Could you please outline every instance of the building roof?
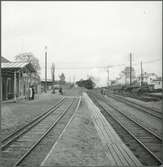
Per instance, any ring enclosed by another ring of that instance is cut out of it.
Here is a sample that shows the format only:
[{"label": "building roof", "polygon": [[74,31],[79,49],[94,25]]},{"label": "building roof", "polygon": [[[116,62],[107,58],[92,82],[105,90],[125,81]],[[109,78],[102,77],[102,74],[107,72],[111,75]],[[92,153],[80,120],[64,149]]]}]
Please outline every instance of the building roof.
[{"label": "building roof", "polygon": [[14,70],[19,69],[21,69],[25,67],[26,67],[32,72],[36,72],[34,68],[31,63],[25,62],[9,62],[7,63],[2,63],[1,66],[2,69],[16,69]]},{"label": "building roof", "polygon": [[25,67],[28,63],[24,63],[20,62],[22,63],[18,62],[12,62],[8,63],[2,63],[2,66],[0,67],[5,68],[21,68]]},{"label": "building roof", "polygon": [[9,60],[1,56],[1,63],[6,63],[11,62]]}]

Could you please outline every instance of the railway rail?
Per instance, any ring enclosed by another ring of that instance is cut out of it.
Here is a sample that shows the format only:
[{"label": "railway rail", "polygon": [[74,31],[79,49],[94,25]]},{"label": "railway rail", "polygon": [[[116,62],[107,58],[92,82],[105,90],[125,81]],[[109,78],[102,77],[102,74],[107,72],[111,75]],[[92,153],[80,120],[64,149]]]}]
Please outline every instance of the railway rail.
[{"label": "railway rail", "polygon": [[163,117],[163,113],[158,110],[157,109],[148,107],[137,103],[123,98],[123,97],[116,95],[108,93],[107,92],[107,96],[112,98],[120,102],[127,104],[127,105],[139,110],[141,110],[141,111],[149,114],[159,119],[160,121]]},{"label": "railway rail", "polygon": [[134,98],[145,102],[154,101],[158,101],[162,98],[158,97],[153,97],[146,94],[144,94],[140,96],[128,93],[123,94],[125,93],[116,93],[116,94],[121,96],[124,95],[124,96]]},{"label": "railway rail", "polygon": [[64,98],[62,98],[56,105],[51,107],[45,112],[39,115],[35,118],[20,128],[16,130],[12,133],[10,134],[1,141],[2,145],[1,147],[2,151],[13,141],[17,139],[16,138],[20,137],[22,135],[31,128],[37,124],[43,119],[48,116],[52,111],[53,113],[53,110],[57,109],[61,104],[62,106],[62,104],[64,100]]},{"label": "railway rail", "polygon": [[161,155],[161,146],[162,142],[161,138],[140,125],[135,121],[131,119],[125,115],[112,104],[108,104],[102,96],[92,93],[94,92],[89,92],[89,95],[94,102],[100,109],[102,113],[112,126],[121,138],[125,144],[129,147],[141,162],[144,165],[160,165],[162,164]]},{"label": "railway rail", "polygon": [[27,124],[27,125],[18,130],[14,133],[10,135],[2,141],[2,157],[3,161],[7,161],[8,160],[11,162],[6,164],[14,166],[19,166],[24,160],[39,144],[45,137],[46,139],[47,134],[55,128],[55,127],[66,114],[72,107],[72,106],[76,105],[76,99],[78,98],[63,98],[57,105],[50,108],[48,112],[39,116],[30,123],[32,124]]}]

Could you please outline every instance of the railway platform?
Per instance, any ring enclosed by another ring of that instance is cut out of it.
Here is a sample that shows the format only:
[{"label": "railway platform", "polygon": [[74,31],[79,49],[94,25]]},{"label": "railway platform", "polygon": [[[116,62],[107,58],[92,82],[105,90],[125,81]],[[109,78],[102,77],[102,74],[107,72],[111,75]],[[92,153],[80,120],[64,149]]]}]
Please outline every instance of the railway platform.
[{"label": "railway platform", "polygon": [[53,166],[57,165],[66,166],[96,166],[143,166],[140,162],[135,156],[122,141],[120,138],[111,126],[106,120],[99,110],[93,103],[86,93],[83,93],[81,104],[78,111],[74,115],[73,119],[66,128],[63,134],[59,137],[58,141],[54,144],[50,151],[44,159],[41,164],[42,167],[47,166]]}]

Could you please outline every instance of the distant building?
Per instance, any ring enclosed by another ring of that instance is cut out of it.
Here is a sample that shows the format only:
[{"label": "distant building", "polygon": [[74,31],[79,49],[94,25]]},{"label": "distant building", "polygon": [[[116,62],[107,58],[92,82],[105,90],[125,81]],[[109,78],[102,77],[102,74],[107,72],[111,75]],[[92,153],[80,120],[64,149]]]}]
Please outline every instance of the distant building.
[{"label": "distant building", "polygon": [[[154,73],[149,73],[145,72],[142,77],[143,79],[143,83],[148,83],[146,84],[150,85],[154,82],[152,81],[155,80],[159,77]],[[141,76],[140,74],[137,78],[137,80],[140,84],[141,80]]]},{"label": "distant building", "polygon": [[[149,86],[153,86],[154,89],[161,89],[162,87],[162,78],[157,76],[155,73],[149,73],[145,72],[143,75],[143,83],[149,85]],[[140,74],[137,78],[137,80],[139,83],[140,85],[141,81],[141,77]]]},{"label": "distant building", "polygon": [[[47,79],[47,90],[51,90],[53,85],[52,79]],[[42,92],[45,91],[45,81],[43,78],[41,81],[41,90]],[[57,85],[57,86],[60,85],[60,81],[54,81],[54,86]]]},{"label": "distant building", "polygon": [[28,98],[29,88],[30,85],[34,85],[36,90],[37,90],[37,86],[39,85],[40,79],[39,75],[36,72],[34,68],[31,63],[23,62],[11,62],[5,58],[3,57],[1,57],[1,66],[2,84],[2,100],[15,99],[22,97],[23,98]]},{"label": "distant building", "polygon": [[[52,80],[47,80],[47,90],[50,90],[51,89],[53,84]],[[45,91],[45,80],[41,80],[41,90],[42,92]]]},{"label": "distant building", "polygon": [[154,89],[162,89],[162,78],[161,77],[157,78],[159,79],[153,80]]},{"label": "distant building", "polygon": [[145,82],[150,85],[151,84],[153,84],[153,80],[155,80],[159,77],[154,73],[147,73],[146,71],[143,75],[143,82]]}]

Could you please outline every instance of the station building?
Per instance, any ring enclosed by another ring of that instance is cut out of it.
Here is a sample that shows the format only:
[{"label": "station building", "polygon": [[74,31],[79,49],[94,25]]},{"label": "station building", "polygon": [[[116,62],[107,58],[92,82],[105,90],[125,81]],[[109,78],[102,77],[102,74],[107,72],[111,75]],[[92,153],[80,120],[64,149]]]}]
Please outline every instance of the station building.
[{"label": "station building", "polygon": [[36,93],[37,93],[39,85],[41,85],[40,78],[36,71],[35,70],[32,64],[28,62],[12,62],[3,57],[1,57],[1,74],[2,78],[1,82],[2,94],[2,100],[8,100],[12,99],[16,100],[20,98],[28,98],[29,94],[29,88],[32,84],[34,86]]}]

